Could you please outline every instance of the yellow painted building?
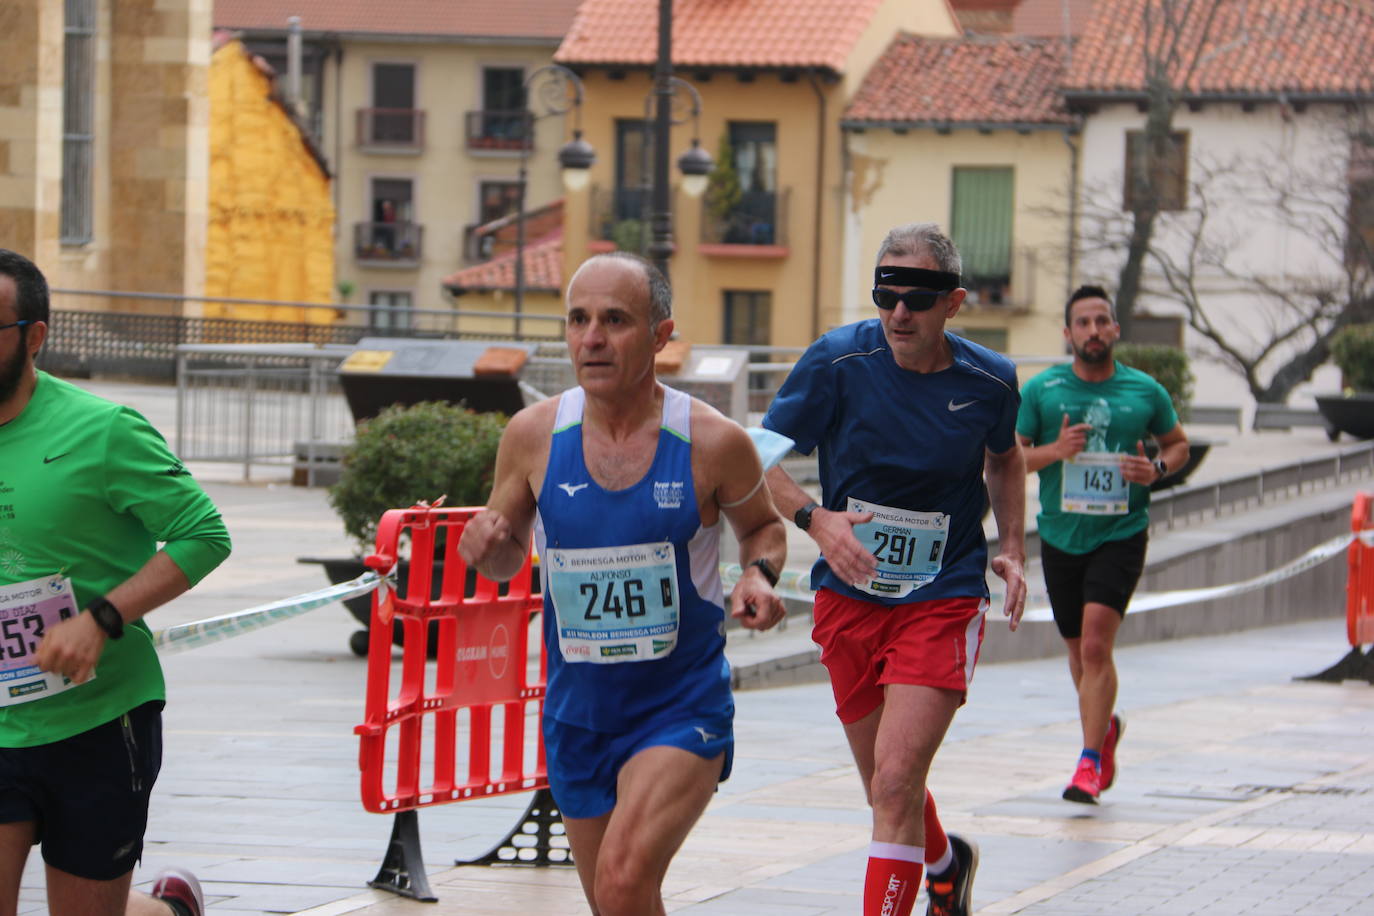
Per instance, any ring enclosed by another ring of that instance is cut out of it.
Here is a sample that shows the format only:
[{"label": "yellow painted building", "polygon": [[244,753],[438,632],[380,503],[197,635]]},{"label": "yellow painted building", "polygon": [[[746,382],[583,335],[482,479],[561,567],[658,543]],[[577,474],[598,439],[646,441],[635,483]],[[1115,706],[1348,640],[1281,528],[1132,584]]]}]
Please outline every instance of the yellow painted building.
[{"label": "yellow painted building", "polygon": [[844,280],[846,321],[872,315],[869,291],[876,252],[889,228],[907,222],[938,222],[956,243],[963,259],[963,283],[970,295],[951,325],[966,336],[1011,355],[1043,355],[1063,352],[1063,308],[1073,277],[1071,225],[1078,142],[1076,121],[1064,109],[1058,90],[1067,54],[1060,40],[1001,37],[946,39],[904,35],[892,43],[846,110],[843,120],[846,162]]},{"label": "yellow painted building", "polygon": [[251,51],[264,57],[281,76],[287,72],[288,16],[298,11],[302,47],[302,103],[308,127],[333,176],[333,201],[336,217],[333,284],[352,324],[447,333],[467,329],[452,313],[475,306],[445,293],[443,279],[483,259],[470,245],[472,229],[514,211],[522,161],[528,168],[526,199],[529,209],[547,205],[562,195],[554,159],[567,127],[557,116],[537,121],[527,143],[523,133],[524,83],[547,63],[573,16],[578,0],[504,0],[500,3],[451,2],[313,3],[295,10],[277,0],[215,0],[215,26],[237,32]]},{"label": "yellow painted building", "polygon": [[[28,255],[44,270],[54,288],[198,296],[203,289],[209,128],[206,86],[210,52],[210,0],[186,0],[176,4],[147,0],[5,0],[0,15],[0,244]],[[196,314],[178,301],[57,295],[54,308]]]},{"label": "yellow painted building", "polygon": [[[681,0],[674,4],[674,62],[676,76],[691,83],[701,95],[700,145],[718,158],[722,136],[730,143],[733,169],[740,184],[739,198],[715,209],[675,188],[672,198],[674,253],[670,262],[677,327],[692,342],[804,346],[826,329],[845,320],[841,284],[846,166],[839,125],[845,106],[894,35],[904,31],[956,35],[956,26],[945,0],[849,0],[762,0],[752,3]],[[643,122],[656,48],[656,3],[646,0],[632,17],[618,0],[585,0],[555,59],[581,73],[587,91],[582,125],[597,154],[590,193],[568,193],[565,199],[564,278],[591,253],[612,248],[614,238],[643,214]],[[673,129],[669,154],[673,161],[689,147],[695,124],[689,119]]]},{"label": "yellow painted building", "polygon": [[[210,189],[205,288],[206,296],[316,303],[334,302],[334,215],[329,174],[314,148],[274,92],[270,68],[247,52],[240,40],[229,40],[216,49],[210,63]],[[329,324],[340,316],[335,310],[279,306],[206,303],[205,315],[213,317]]]}]

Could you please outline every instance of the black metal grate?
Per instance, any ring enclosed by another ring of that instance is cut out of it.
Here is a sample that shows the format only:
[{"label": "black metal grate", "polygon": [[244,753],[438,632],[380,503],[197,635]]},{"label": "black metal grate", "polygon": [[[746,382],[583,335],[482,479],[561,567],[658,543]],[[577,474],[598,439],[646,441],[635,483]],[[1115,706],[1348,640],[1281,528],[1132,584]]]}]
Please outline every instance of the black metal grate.
[{"label": "black metal grate", "polygon": [[[178,344],[267,343],[353,344],[365,336],[509,340],[508,334],[462,332],[456,335],[406,328],[369,328],[357,325],[293,323],[104,312],[53,310],[47,341],[37,360],[39,368],[61,375],[88,377],[94,374],[120,375],[159,381],[175,380],[176,348]],[[525,334],[526,339],[562,339]]]}]

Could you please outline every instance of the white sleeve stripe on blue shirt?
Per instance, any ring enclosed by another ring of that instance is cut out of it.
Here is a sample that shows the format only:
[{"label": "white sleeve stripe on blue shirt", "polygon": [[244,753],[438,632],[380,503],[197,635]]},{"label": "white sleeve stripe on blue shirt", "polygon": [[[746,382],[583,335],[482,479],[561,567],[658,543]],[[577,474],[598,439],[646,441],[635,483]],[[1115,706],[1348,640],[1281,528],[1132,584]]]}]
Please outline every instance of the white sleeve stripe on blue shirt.
[{"label": "white sleeve stripe on blue shirt", "polygon": [[852,357],[864,357],[883,352],[888,348],[884,347],[878,347],[866,352],[857,351],[841,355],[832,360],[831,365],[837,364],[839,362]]}]

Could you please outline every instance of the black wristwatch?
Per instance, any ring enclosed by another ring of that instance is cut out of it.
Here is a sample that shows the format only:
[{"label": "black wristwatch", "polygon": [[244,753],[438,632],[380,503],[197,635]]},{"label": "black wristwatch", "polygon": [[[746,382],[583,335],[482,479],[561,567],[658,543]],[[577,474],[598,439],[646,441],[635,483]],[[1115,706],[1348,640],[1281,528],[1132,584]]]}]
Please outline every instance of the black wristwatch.
[{"label": "black wristwatch", "polygon": [[768,559],[764,558],[757,558],[748,565],[751,567],[757,567],[761,572],[771,587],[775,587],[778,583],[779,579],[779,574]]},{"label": "black wristwatch", "polygon": [[124,622],[122,616],[114,605],[106,598],[102,596],[93,600],[86,609],[109,638],[117,640],[123,636]]},{"label": "black wristwatch", "polygon": [[1168,466],[1160,457],[1153,460],[1152,464],[1161,479],[1168,475]]},{"label": "black wristwatch", "polygon": [[806,504],[794,512],[794,522],[800,531],[807,531],[811,525],[813,512],[820,506],[813,501]]}]

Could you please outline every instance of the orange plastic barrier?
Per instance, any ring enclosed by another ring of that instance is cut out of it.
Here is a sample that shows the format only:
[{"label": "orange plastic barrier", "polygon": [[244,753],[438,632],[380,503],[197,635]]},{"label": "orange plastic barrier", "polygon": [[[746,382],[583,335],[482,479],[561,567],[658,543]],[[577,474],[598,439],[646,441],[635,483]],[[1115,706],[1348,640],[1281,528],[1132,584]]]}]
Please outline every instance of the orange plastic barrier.
[{"label": "orange plastic barrier", "polygon": [[1356,647],[1374,642],[1374,547],[1365,545],[1360,539],[1360,533],[1374,530],[1374,494],[1361,492],[1356,496],[1352,510],[1352,530],[1357,536],[1348,549],[1347,618],[1348,639],[1351,645]]},{"label": "orange plastic barrier", "polygon": [[[402,594],[384,588],[374,591],[364,722],[354,728],[360,739],[361,798],[365,810],[378,813],[400,812],[472,798],[547,788],[544,746],[538,725],[546,684],[546,661],[541,651],[537,679],[530,680],[527,661],[531,620],[542,608],[542,597],[532,593],[532,569],[529,560],[505,588],[470,571],[456,550],[463,528],[480,508],[417,508],[386,511],[379,524],[375,554],[366,559],[367,566],[383,573],[395,567],[403,537],[410,539],[409,575]],[[404,642],[399,685],[392,691],[392,617],[403,622]],[[493,714],[501,716],[501,758],[498,773],[492,774]],[[394,786],[386,788],[388,736],[395,729]],[[460,726],[466,712],[467,772],[458,774]],[[443,576],[437,597],[432,597],[435,571]],[[532,755],[526,741],[529,729],[536,743]],[[433,764],[428,774],[421,773],[425,762]]]}]

